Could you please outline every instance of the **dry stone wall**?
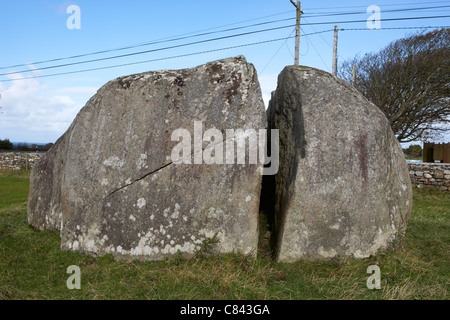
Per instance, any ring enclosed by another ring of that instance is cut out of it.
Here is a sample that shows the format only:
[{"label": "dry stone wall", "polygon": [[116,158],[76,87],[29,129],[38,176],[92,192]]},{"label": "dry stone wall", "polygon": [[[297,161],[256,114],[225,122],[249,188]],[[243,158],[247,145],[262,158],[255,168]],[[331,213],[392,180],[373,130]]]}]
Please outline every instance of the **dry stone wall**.
[{"label": "dry stone wall", "polygon": [[34,152],[0,152],[0,170],[28,170],[33,168],[35,163],[42,157],[44,153]]},{"label": "dry stone wall", "polygon": [[437,189],[443,191],[450,191],[450,164],[430,163],[410,163],[408,164],[411,181],[413,185],[419,188],[432,188]]}]

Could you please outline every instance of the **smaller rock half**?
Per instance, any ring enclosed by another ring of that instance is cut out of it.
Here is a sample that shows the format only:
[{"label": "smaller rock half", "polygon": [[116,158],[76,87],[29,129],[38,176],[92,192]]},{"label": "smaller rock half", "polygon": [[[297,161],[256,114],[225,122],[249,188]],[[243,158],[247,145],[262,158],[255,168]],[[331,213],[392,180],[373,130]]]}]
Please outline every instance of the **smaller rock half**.
[{"label": "smaller rock half", "polygon": [[406,162],[401,148],[384,114],[357,91],[345,82],[325,72],[308,67],[290,66],[283,70],[278,79],[278,86],[271,99],[268,114],[269,128],[280,130],[280,169],[275,178],[275,221],[276,255],[278,260],[289,262],[304,258],[318,259],[339,256],[367,257],[401,239],[405,231],[412,206],[412,190]]}]

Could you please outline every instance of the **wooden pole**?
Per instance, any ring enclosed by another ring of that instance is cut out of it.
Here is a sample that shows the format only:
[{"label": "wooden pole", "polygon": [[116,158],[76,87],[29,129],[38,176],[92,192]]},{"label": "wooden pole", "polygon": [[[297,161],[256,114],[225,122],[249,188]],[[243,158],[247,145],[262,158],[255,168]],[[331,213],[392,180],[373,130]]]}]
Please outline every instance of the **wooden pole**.
[{"label": "wooden pole", "polygon": [[337,76],[337,54],[338,36],[338,28],[336,25],[334,28],[334,37],[333,56],[333,60],[332,71],[333,75]]},{"label": "wooden pole", "polygon": [[299,65],[300,37],[300,21],[301,15],[303,12],[301,9],[301,2],[299,1],[298,0],[296,4],[293,0],[290,0],[292,4],[296,7],[296,35],[295,54],[295,65]]},{"label": "wooden pole", "polygon": [[353,79],[352,83],[355,88],[356,85],[356,66],[357,65],[353,64]]}]

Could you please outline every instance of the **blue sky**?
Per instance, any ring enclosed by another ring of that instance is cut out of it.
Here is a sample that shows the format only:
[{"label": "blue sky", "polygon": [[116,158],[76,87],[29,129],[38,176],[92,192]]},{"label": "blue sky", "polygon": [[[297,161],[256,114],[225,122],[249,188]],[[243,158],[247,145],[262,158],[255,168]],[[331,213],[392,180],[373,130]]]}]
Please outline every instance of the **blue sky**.
[{"label": "blue sky", "polygon": [[[42,64],[31,64],[36,62],[141,44],[182,35],[188,36],[200,32],[211,32],[282,19],[295,18],[295,9],[288,0],[206,1],[153,1],[131,0],[127,1],[105,0],[56,1],[50,0],[1,0],[0,10],[0,73],[19,72],[0,76],[0,137],[19,142],[55,142],[67,129],[79,111],[96,91],[108,81],[120,76],[152,70],[188,68],[218,59],[242,54],[256,67],[266,104],[276,85],[277,74],[287,65],[293,64],[294,39],[232,49],[109,69],[22,80],[17,79],[33,76],[41,76],[139,62],[287,37],[293,34],[295,19],[171,42],[139,47],[79,58]],[[382,19],[450,15],[450,7],[411,11],[387,12],[391,10],[450,5],[450,1],[417,1],[411,0],[381,1],[321,1],[303,0],[303,7],[300,63],[331,72],[333,31],[312,35],[307,34],[334,29],[334,24],[341,28],[360,28],[364,31],[339,31],[338,58],[341,62],[356,55],[379,50],[393,41],[412,33],[417,30],[369,30],[365,22],[345,23],[341,21],[369,19],[366,9],[371,5],[379,5]],[[159,48],[230,35],[284,26],[280,29],[166,50],[109,60],[44,70],[38,68]],[[450,18],[392,21],[382,22],[381,28],[404,27],[439,26],[450,25]],[[69,30],[67,20],[72,16],[66,12],[69,5],[77,5],[80,9],[80,29]],[[319,16],[325,14],[359,12],[353,15]],[[337,22],[336,23],[311,25],[311,23]]]}]

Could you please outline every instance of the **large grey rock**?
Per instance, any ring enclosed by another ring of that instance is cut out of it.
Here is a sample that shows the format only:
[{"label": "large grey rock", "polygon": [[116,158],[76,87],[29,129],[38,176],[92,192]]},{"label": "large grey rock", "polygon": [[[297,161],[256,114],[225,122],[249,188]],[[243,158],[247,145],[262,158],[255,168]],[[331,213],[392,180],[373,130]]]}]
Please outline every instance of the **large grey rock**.
[{"label": "large grey rock", "polygon": [[[261,165],[174,164],[170,152],[179,143],[170,139],[175,129],[183,128],[189,130],[194,141],[194,121],[203,121],[203,131],[214,127],[225,133],[226,129],[266,128],[266,116],[255,68],[240,56],[185,70],[150,72],[119,78],[108,83],[99,90],[79,113],[68,130],[35,166],[32,173],[28,207],[28,219],[30,224],[39,229],[48,229],[60,233],[62,248],[100,255],[110,253],[123,258],[139,258],[158,260],[179,252],[189,256],[200,248],[203,240],[217,236],[219,252],[237,252],[248,254],[257,251],[259,196],[261,186]],[[209,144],[204,142],[202,148]]]},{"label": "large grey rock", "polygon": [[367,100],[356,90],[341,80],[327,73],[311,68],[290,66],[285,68],[279,76],[277,90],[273,93],[268,112],[269,128],[280,130],[280,169],[275,178],[275,208],[276,254],[279,261],[294,261],[301,258],[327,258],[337,256],[367,257],[399,240],[405,230],[412,206],[412,190],[407,166],[400,146],[390,127],[388,120],[378,108]]}]

